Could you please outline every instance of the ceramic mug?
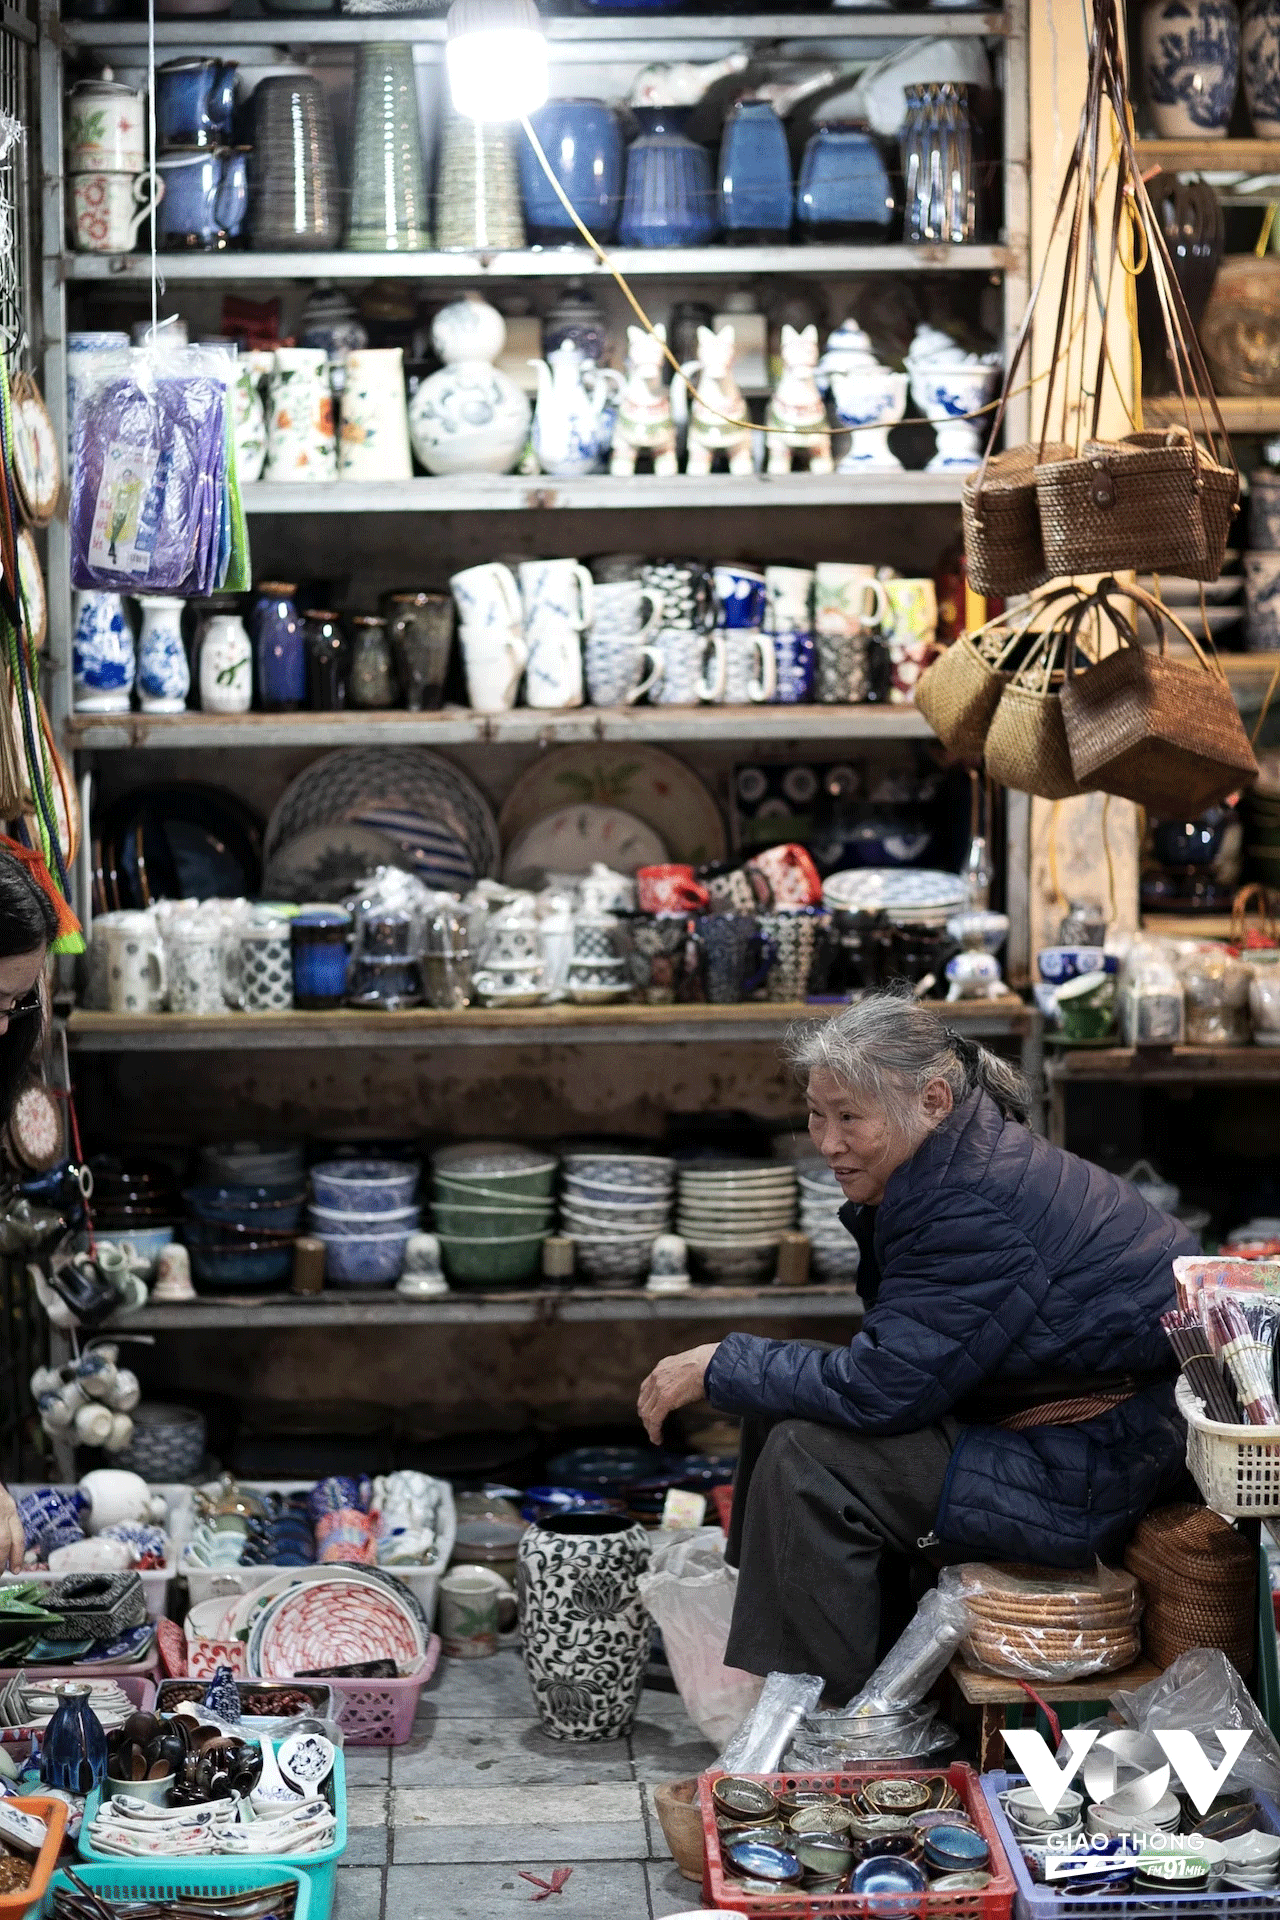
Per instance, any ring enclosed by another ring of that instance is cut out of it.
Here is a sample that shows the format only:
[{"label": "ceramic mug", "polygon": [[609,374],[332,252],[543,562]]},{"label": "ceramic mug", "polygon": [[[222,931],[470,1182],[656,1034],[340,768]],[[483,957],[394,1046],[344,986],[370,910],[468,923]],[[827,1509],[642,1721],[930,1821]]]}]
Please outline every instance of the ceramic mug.
[{"label": "ceramic mug", "polygon": [[272,925],[247,928],[240,936],[241,972],[240,999],[247,1012],[272,1012],[290,1010],[293,1005],[292,947],[288,922],[275,918]]},{"label": "ceramic mug", "polygon": [[89,172],[71,175],[72,224],[75,250],[102,253],[125,253],[133,250],[140,227],[164,195],[164,182],[156,181],[156,201],[151,198],[150,174]]},{"label": "ceramic mug", "polygon": [[591,635],[598,638],[634,637],[647,641],[661,622],[663,599],[656,590],[642,586],[639,580],[631,579],[594,584]]},{"label": "ceramic mug", "polygon": [[884,638],[891,643],[895,641],[903,642],[913,639],[934,639],[937,626],[937,592],[931,578],[900,578],[882,581],[884,604],[881,621]]},{"label": "ceramic mug", "polygon": [[170,926],[164,937],[164,951],[170,1012],[208,1017],[225,1012],[234,992],[223,932],[220,926],[180,922]]},{"label": "ceramic mug", "polygon": [[634,703],[655,686],[663,671],[662,657],[656,648],[645,643],[641,634],[608,636],[594,633],[585,642],[585,663],[587,690],[592,704],[604,707],[619,707]]},{"label": "ceramic mug", "polygon": [[705,911],[710,901],[708,890],[695,876],[693,866],[676,863],[640,867],[635,874],[637,905],[642,913],[655,915]]},{"label": "ceramic mug", "polygon": [[412,473],[402,348],[356,349],[347,354],[340,412],[338,471],[342,479],[363,481],[410,480]]},{"label": "ceramic mug", "polygon": [[815,575],[813,570],[782,566],[770,566],[765,573],[765,629],[772,633],[808,632],[812,624],[812,604]]},{"label": "ceramic mug", "polygon": [[703,948],[707,1000],[714,1004],[730,1004],[742,1001],[765,983],[773,962],[774,948],[755,915],[736,913],[707,913],[698,918],[697,933]]},{"label": "ceramic mug", "polygon": [[165,249],[217,251],[239,236],[248,204],[247,151],[190,149],[164,154],[155,163],[165,186],[157,217],[157,243]]},{"label": "ceramic mug", "polygon": [[486,628],[522,631],[523,621],[520,593],[515,577],[501,562],[489,562],[468,568],[452,576],[449,583],[463,628],[478,632]]},{"label": "ceramic mug", "polygon": [[498,712],[513,708],[528,657],[528,649],[518,629],[503,629],[491,627],[472,628],[464,622],[460,632],[469,703],[477,712]]},{"label": "ceramic mug", "polygon": [[765,608],[765,576],[763,572],[742,565],[715,565],[713,572],[719,626],[730,630],[759,628],[763,623]]},{"label": "ceramic mug", "polygon": [[337,479],[337,460],[334,406],[327,354],[322,349],[277,348],[268,385],[267,420],[267,456],[262,478],[267,482],[326,483]]},{"label": "ceramic mug", "polygon": [[103,916],[94,925],[94,946],[100,933],[105,957],[106,1006],[112,1013],[154,1013],[163,1009],[167,986],[165,959],[156,922],[151,913],[133,912]]},{"label": "ceramic mug", "polygon": [[657,636],[656,649],[662,661],[661,677],[652,694],[656,703],[689,706],[720,701],[724,693],[726,668],[724,637],[720,632],[709,633],[683,628],[666,628]]},{"label": "ceramic mug", "polygon": [[865,564],[822,562],[817,565],[814,575],[813,626],[818,637],[844,638],[860,635],[870,626],[883,623],[887,605],[886,585],[876,577],[875,567]]},{"label": "ceramic mug", "polygon": [[525,699],[530,708],[561,709],[582,706],[584,694],[581,632],[577,625],[567,620],[555,620],[543,613],[526,631],[527,654]]},{"label": "ceramic mug", "polygon": [[774,703],[797,704],[810,700],[816,675],[817,651],[813,635],[806,630],[774,630],[771,637],[775,661],[775,678]]},{"label": "ceramic mug", "polygon": [[761,875],[768,884],[774,908],[803,907],[819,904],[822,896],[822,882],[812,858],[803,846],[792,843],[769,848],[753,856],[746,863],[748,870]]},{"label": "ceramic mug", "polygon": [[723,635],[725,665],[724,702],[730,706],[772,701],[776,690],[777,672],[776,655],[771,639],[758,631],[729,629]]},{"label": "ceramic mug", "polygon": [[104,76],[83,81],[70,89],[66,104],[66,140],[67,170],[71,175],[86,174],[97,170],[133,175],[146,165],[146,95],[116,83]]},{"label": "ceramic mug", "polygon": [[521,562],[518,571],[524,630],[530,641],[542,626],[557,629],[569,624],[581,632],[592,624],[594,587],[592,576],[586,567],[571,558]]},{"label": "ceramic mug", "polygon": [[765,999],[776,1003],[799,1002],[807,997],[810,975],[820,931],[830,924],[831,916],[828,910],[818,907],[781,909],[762,916],[759,924],[774,946],[774,959],[765,988]]},{"label": "ceramic mug", "polygon": [[514,1637],[517,1600],[512,1586],[491,1567],[466,1565],[452,1568],[439,1582],[439,1629],[443,1651],[451,1658],[478,1658],[496,1654],[501,1643]]},{"label": "ceramic mug", "polygon": [[860,703],[866,700],[870,689],[869,652],[872,642],[866,634],[836,636],[821,633],[816,640],[817,663],[814,689],[817,700],[824,704]]}]

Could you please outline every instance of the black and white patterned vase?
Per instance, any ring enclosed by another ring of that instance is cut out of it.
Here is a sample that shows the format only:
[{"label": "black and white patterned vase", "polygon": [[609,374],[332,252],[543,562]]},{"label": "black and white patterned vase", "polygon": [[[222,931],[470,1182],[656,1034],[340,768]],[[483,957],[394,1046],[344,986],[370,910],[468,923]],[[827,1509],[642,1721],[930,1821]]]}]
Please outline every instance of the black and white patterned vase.
[{"label": "black and white patterned vase", "polygon": [[629,1730],[636,1716],[649,1658],[651,1623],[639,1597],[638,1576],[649,1565],[649,1537],[642,1526],[610,1514],[566,1514],[527,1529],[518,1549],[517,1588],[523,1655],[544,1731],[551,1738],[583,1742],[620,1737]]}]

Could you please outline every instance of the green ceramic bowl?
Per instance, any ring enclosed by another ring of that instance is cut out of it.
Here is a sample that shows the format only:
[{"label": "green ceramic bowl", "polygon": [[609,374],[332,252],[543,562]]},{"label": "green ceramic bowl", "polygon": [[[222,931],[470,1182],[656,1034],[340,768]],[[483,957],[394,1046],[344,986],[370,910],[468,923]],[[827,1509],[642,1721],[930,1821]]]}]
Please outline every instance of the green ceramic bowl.
[{"label": "green ceramic bowl", "polygon": [[1063,1037],[1070,1041],[1098,1040],[1110,1034],[1114,1026],[1116,985],[1115,975],[1106,973],[1080,975],[1058,988],[1055,998]]},{"label": "green ceramic bowl", "polygon": [[435,1229],[438,1233],[469,1238],[489,1238],[527,1236],[541,1230],[549,1230],[554,1212],[554,1201],[549,1199],[534,1206],[522,1208],[495,1203],[489,1206],[462,1205],[437,1199],[434,1206]]},{"label": "green ceramic bowl", "polygon": [[464,1201],[468,1194],[479,1187],[487,1198],[495,1192],[516,1196],[547,1197],[552,1193],[557,1163],[552,1157],[539,1161],[531,1156],[529,1164],[506,1171],[494,1166],[483,1166],[474,1172],[441,1163],[442,1155],[433,1165],[433,1182],[438,1195]]},{"label": "green ceramic bowl", "polygon": [[448,1280],[456,1285],[478,1287],[518,1284],[533,1278],[540,1272],[542,1244],[547,1236],[545,1232],[482,1238],[443,1234],[439,1236],[443,1265]]}]

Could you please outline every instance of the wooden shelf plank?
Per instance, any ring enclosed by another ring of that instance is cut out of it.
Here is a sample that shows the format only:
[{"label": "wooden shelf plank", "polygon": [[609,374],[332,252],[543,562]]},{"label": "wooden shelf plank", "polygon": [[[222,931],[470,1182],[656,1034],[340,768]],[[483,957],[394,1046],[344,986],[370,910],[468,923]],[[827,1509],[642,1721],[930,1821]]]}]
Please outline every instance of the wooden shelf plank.
[{"label": "wooden shelf plank", "polygon": [[546,476],[468,474],[415,479],[405,482],[260,483],[243,488],[244,507],[250,515],[365,516],[393,513],[452,514],[572,510],[588,512],[766,508],[810,509],[823,507],[958,505],[964,473],[905,470],[865,475],[712,475],[708,477],[639,475],[629,478],[596,475],[570,480]]},{"label": "wooden shelf plank", "polygon": [[[1218,396],[1218,404],[1226,427],[1233,433],[1262,435],[1280,432],[1280,396]],[[1186,414],[1180,396],[1144,396],[1143,416],[1145,425],[1186,425]],[[1197,409],[1193,405],[1190,409],[1192,424],[1198,431],[1199,417]]]},{"label": "wooden shelf plank", "polygon": [[1280,1079],[1280,1050],[1255,1045],[1235,1048],[1189,1047],[1128,1049],[1120,1047],[1075,1050],[1051,1048],[1046,1056],[1045,1073],[1048,1082],[1110,1080],[1149,1084],[1274,1082]]},{"label": "wooden shelf plank", "polygon": [[[1121,1671],[1095,1675],[1072,1681],[1036,1682],[1037,1691],[1052,1704],[1109,1699],[1114,1692],[1134,1690],[1161,1676],[1163,1669],[1149,1661],[1143,1660]],[[1026,1705],[1027,1694],[1017,1681],[971,1669],[957,1654],[947,1671],[966,1702],[972,1705]]]},{"label": "wooden shelf plank", "polygon": [[1280,173],[1280,140],[1246,139],[1144,139],[1137,143],[1138,159],[1143,169],[1156,168],[1172,172],[1207,172]]}]

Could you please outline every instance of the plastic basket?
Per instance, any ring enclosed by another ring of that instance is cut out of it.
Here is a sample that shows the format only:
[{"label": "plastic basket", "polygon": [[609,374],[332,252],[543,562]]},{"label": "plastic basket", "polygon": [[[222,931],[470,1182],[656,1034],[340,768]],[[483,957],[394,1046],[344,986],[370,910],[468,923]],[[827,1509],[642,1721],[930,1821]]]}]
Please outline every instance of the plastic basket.
[{"label": "plastic basket", "polygon": [[[1026,1784],[1021,1776],[998,1771],[983,1775],[980,1788],[1016,1880],[1016,1920],[1146,1920],[1153,1915],[1200,1920],[1262,1920],[1275,1920],[1280,1910],[1280,1892],[1276,1890],[1157,1892],[1146,1891],[1082,1893],[1059,1892],[1034,1882],[997,1797],[1010,1787]],[[1280,1832],[1280,1810],[1263,1794],[1255,1796],[1268,1831]]]},{"label": "plastic basket", "polygon": [[[742,1882],[724,1870],[711,1785],[724,1771],[718,1768],[700,1776],[699,1793],[704,1839],[704,1905],[731,1909],[757,1920],[820,1920],[820,1916],[856,1916],[871,1920],[891,1914],[895,1920],[1012,1920],[1016,1884],[1006,1850],[981,1789],[978,1775],[967,1765],[955,1764],[945,1769],[894,1767],[895,1777],[928,1779],[943,1774],[960,1795],[966,1812],[990,1846],[990,1884],[979,1891],[928,1891],[918,1894],[815,1894],[787,1888],[764,1896],[744,1892]],[[745,1776],[760,1779],[770,1788],[817,1789],[849,1796],[867,1781],[883,1776],[884,1768],[867,1768],[834,1773],[814,1772]]]},{"label": "plastic basket", "polygon": [[[311,1920],[311,1890],[306,1876],[295,1867],[275,1869],[256,1861],[217,1857],[206,1860],[187,1860],[166,1864],[124,1858],[107,1865],[77,1865],[76,1879],[107,1901],[150,1901],[185,1895],[236,1895],[291,1881],[297,1887],[293,1920]],[[43,1898],[38,1920],[45,1920],[52,1910],[52,1894],[60,1885],[74,1892],[66,1873],[55,1873]]]},{"label": "plastic basket", "polygon": [[[148,1619],[159,1620],[165,1616],[168,1583],[178,1570],[176,1562],[181,1542],[189,1537],[191,1528],[191,1487],[182,1484],[153,1482],[150,1490],[164,1497],[169,1510],[165,1526],[172,1543],[171,1558],[162,1569],[140,1571]],[[79,1491],[73,1482],[10,1483],[9,1492],[17,1499],[45,1484],[70,1497]],[[15,1579],[47,1584],[66,1576],[39,1569],[24,1569]]]},{"label": "plastic basket", "polygon": [[[256,1856],[253,1865],[276,1880],[286,1872],[299,1872],[308,1884],[310,1897],[308,1920],[330,1920],[336,1893],[337,1866],[347,1846],[347,1800],[344,1759],[341,1750],[335,1752],[333,1771],[321,1789],[336,1814],[337,1826],[334,1840],[329,1848],[311,1855],[292,1854],[286,1857]],[[98,1787],[88,1798],[77,1846],[81,1859],[100,1867],[109,1866],[122,1878],[143,1871],[135,1862],[95,1850],[91,1837],[91,1825],[101,1806],[102,1792]],[[241,1857],[210,1855],[200,1862],[216,1872],[246,1863]],[[144,1870],[150,1872],[152,1865],[177,1872],[185,1871],[190,1861],[160,1856]]]},{"label": "plastic basket", "polygon": [[1208,1507],[1224,1517],[1280,1515],[1280,1427],[1228,1425],[1208,1419],[1201,1410],[1201,1403],[1184,1377],[1176,1385],[1176,1405],[1187,1426],[1187,1465]]},{"label": "plastic basket", "polygon": [[46,1892],[62,1846],[68,1812],[66,1803],[55,1798],[33,1796],[12,1799],[7,1804],[45,1821],[48,1831],[44,1842],[36,1858],[28,1886],[21,1891],[0,1897],[0,1915],[5,1920],[16,1920],[41,1902]]},{"label": "plastic basket", "polygon": [[383,1680],[334,1678],[324,1683],[333,1688],[336,1721],[348,1746],[400,1746],[410,1739],[421,1691],[433,1675],[440,1655],[440,1637],[431,1634],[422,1667],[410,1677]]},{"label": "plastic basket", "polygon": [[[156,1698],[156,1684],[152,1678],[138,1675],[104,1672],[94,1667],[88,1668],[70,1666],[63,1668],[36,1667],[0,1669],[0,1687],[22,1671],[33,1684],[60,1682],[70,1680],[87,1681],[98,1677],[112,1679],[138,1710],[146,1712],[153,1710]],[[23,1732],[23,1729],[6,1729],[5,1732]]]}]

